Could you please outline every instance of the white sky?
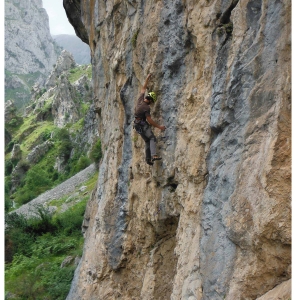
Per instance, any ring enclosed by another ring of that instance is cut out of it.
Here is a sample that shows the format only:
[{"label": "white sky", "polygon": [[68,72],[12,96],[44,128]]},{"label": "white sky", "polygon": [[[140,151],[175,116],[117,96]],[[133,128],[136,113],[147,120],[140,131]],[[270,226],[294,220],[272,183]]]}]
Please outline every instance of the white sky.
[{"label": "white sky", "polygon": [[75,35],[75,33],[74,29],[69,22],[64,9],[63,4],[63,0],[43,0],[43,6],[46,10],[49,17],[50,32],[52,36],[53,35],[66,34]]}]

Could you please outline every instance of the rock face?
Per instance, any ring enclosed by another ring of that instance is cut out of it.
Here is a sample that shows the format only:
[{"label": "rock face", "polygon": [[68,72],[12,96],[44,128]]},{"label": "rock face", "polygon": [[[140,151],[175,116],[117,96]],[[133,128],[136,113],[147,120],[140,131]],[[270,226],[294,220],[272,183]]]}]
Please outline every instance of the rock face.
[{"label": "rock face", "polygon": [[[34,106],[33,113],[36,114],[38,119],[41,120],[45,119],[50,114],[54,121],[55,125],[61,128],[65,126],[68,123],[74,123],[79,120],[80,114],[79,115],[80,97],[84,97],[86,101],[92,101],[92,96],[87,93],[84,86],[87,86],[89,91],[91,91],[91,80],[84,76],[78,79],[78,81],[73,84],[71,84],[67,77],[70,70],[76,66],[75,61],[71,53],[63,50],[45,84],[47,91],[34,102]],[[27,114],[31,113],[32,109],[32,105],[26,108]],[[38,88],[35,93],[38,94],[40,90]],[[85,89],[85,93],[81,91]]]},{"label": "rock face", "polygon": [[10,123],[13,119],[17,118],[16,109],[14,101],[10,100],[5,103],[5,123]]},{"label": "rock face", "polygon": [[26,158],[29,163],[30,164],[34,164],[38,162],[49,150],[52,147],[53,143],[49,141],[45,141],[45,142],[41,144],[36,146],[28,155]]},{"label": "rock face", "polygon": [[[68,299],[193,299],[214,300],[257,299],[291,277],[291,235],[290,178],[291,138],[290,117],[291,101],[290,56],[291,48],[290,19],[291,1],[232,0],[140,1],[63,0],[66,12],[79,37],[91,46],[95,103],[100,119],[99,129],[104,156],[100,165],[98,186],[87,207],[83,225],[85,240],[83,256],[75,274]],[[154,75],[147,88],[157,93],[158,101],[152,109],[152,118],[168,128],[163,135],[155,129],[159,152],[164,159],[150,168],[144,161],[144,141],[132,130],[133,111],[142,85],[149,71]]]},{"label": "rock face", "polygon": [[57,81],[58,77],[62,75],[62,73],[68,71],[76,66],[76,63],[71,53],[65,50],[64,49],[56,62],[55,66],[52,70],[50,76],[48,77],[45,85],[47,89],[48,89],[57,85]]},{"label": "rock face", "polygon": [[11,154],[11,159],[14,160],[20,160],[22,157],[22,152],[19,144],[14,144]]},{"label": "rock face", "polygon": [[287,299],[287,300],[291,299],[291,280],[288,280],[275,287],[275,288],[267,293],[261,297],[260,297],[256,300],[283,300]]},{"label": "rock face", "polygon": [[53,40],[50,34],[48,16],[42,4],[42,0],[30,0],[26,1],[12,0],[5,0],[5,37],[6,41],[5,48],[5,67],[13,73],[22,74],[26,74],[38,72],[48,75],[56,61],[58,56],[55,47]]},{"label": "rock face", "polygon": [[60,47],[56,45],[50,34],[48,16],[42,4],[42,0],[30,0],[26,1],[14,0],[5,0],[5,63],[6,77],[5,76],[6,101],[11,97],[17,102],[19,107],[28,101],[30,97],[30,90],[32,85],[36,82],[41,83],[48,76],[56,61],[60,52]]}]

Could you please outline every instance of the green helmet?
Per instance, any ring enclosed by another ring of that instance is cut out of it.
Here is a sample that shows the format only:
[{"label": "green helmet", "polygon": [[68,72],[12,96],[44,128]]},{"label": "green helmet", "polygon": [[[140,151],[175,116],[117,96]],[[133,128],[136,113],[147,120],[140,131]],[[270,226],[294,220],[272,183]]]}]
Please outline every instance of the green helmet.
[{"label": "green helmet", "polygon": [[149,97],[153,100],[154,104],[157,100],[157,97],[155,93],[153,92],[149,92],[147,96],[148,97]]}]

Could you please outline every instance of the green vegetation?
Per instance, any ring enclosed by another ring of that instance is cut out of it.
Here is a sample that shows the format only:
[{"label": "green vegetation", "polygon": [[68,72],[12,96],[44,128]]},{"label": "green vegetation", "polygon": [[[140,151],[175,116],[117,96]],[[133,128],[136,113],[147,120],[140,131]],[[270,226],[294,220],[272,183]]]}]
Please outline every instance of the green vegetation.
[{"label": "green vegetation", "polygon": [[[26,219],[23,216],[12,213],[6,216],[5,241],[5,291],[16,296],[13,299],[19,300],[24,299],[65,299],[70,288],[75,268],[74,259],[82,255],[83,243],[83,238],[81,232],[81,227],[86,205],[90,192],[94,189],[99,174],[95,173],[89,180],[82,184],[87,186],[86,192],[80,192],[78,196],[71,202],[67,203],[71,206],[67,211],[60,213],[62,205],[66,203],[68,196],[50,202],[49,205],[55,205],[57,209],[55,214],[50,214],[48,210],[42,206],[37,206],[36,211],[37,217]],[[70,256],[72,257],[72,261],[63,267],[61,265],[65,258]]]},{"label": "green vegetation", "polygon": [[228,36],[231,36],[232,34],[233,28],[233,24],[230,20],[230,22],[225,24],[221,24],[217,29],[217,33],[220,37],[225,34]]},{"label": "green vegetation", "polygon": [[137,39],[139,33],[139,29],[137,29],[133,35],[131,41],[132,47],[135,48],[136,47]]},{"label": "green vegetation", "polygon": [[42,168],[38,165],[35,165],[28,170],[24,179],[22,183],[24,184],[15,194],[15,196],[18,200],[19,205],[20,204],[24,204],[46,191],[52,187],[52,182],[48,175],[48,172]]},{"label": "green vegetation", "polygon": [[[6,138],[5,153],[5,212],[12,210],[13,203],[17,207],[28,202],[47,190],[56,186],[85,168],[95,160],[93,158],[89,158],[80,145],[80,135],[84,125],[84,118],[89,108],[89,104],[84,102],[92,101],[90,97],[92,92],[89,88],[87,83],[84,87],[87,91],[87,99],[82,99],[82,95],[78,92],[73,95],[75,104],[78,104],[79,114],[83,117],[75,123],[69,123],[63,128],[59,128],[54,124],[51,112],[53,100],[53,96],[46,100],[43,107],[35,110],[36,113],[25,117],[18,116],[17,110],[11,106],[11,119],[9,124],[5,124],[5,134]],[[69,72],[68,78],[72,83],[85,74],[90,78],[92,77],[92,69],[91,65],[77,66]],[[29,153],[37,146],[46,141],[50,141],[51,145],[46,153],[42,156],[37,156],[35,159],[36,163],[28,164],[26,159]],[[12,150],[15,144],[19,144],[21,152],[21,159],[11,159]],[[28,75],[20,75],[20,78],[24,81],[32,82],[39,75],[39,73]],[[6,77],[9,79],[16,75],[6,70]],[[46,92],[46,88],[41,88],[38,97],[42,95]],[[31,103],[32,108],[36,103]],[[67,120],[68,115],[66,112],[65,116]]]},{"label": "green vegetation", "polygon": [[89,105],[86,103],[82,103],[81,106],[81,111],[82,115],[86,115],[87,112],[89,108]]},{"label": "green vegetation", "polygon": [[33,147],[47,140],[51,136],[51,132],[55,130],[57,127],[50,121],[44,121],[42,122],[34,122],[32,125],[26,126],[26,129],[22,130],[22,126],[18,132],[17,136],[16,134],[15,140],[17,140],[20,144],[21,142],[21,149],[24,155],[24,157],[31,151]]},{"label": "green vegetation", "polygon": [[95,162],[95,163],[99,163],[100,159],[101,161],[102,156],[102,152],[101,141],[99,140],[97,140],[95,144],[93,146],[91,150],[90,155],[91,160]]},{"label": "green vegetation", "polygon": [[92,76],[92,69],[91,65],[81,65],[83,66],[79,66],[71,70],[70,71],[68,78],[68,81],[69,79],[70,83],[74,83],[76,81],[81,77],[84,75],[87,75],[91,80]]},{"label": "green vegetation", "polygon": [[[21,205],[26,203],[33,199],[42,193],[54,187],[77,173],[87,167],[92,163],[90,159],[79,150],[75,150],[71,158],[72,149],[74,149],[71,141],[69,131],[65,128],[54,128],[53,132],[49,128],[41,126],[33,133],[36,139],[40,139],[41,141],[49,139],[53,142],[53,146],[39,162],[33,166],[26,166],[26,171],[27,171],[21,181],[21,185],[11,197],[14,198],[17,205]],[[57,157],[61,157],[65,163],[65,170],[63,173],[59,173],[54,167]],[[6,176],[10,175],[13,167],[17,164],[10,159],[6,159],[5,166]],[[31,133],[26,141],[26,145],[32,145],[32,142]],[[21,148],[25,153],[29,151],[22,143]],[[50,139],[51,133],[52,132],[54,133],[52,139]]]},{"label": "green vegetation", "polygon": [[76,133],[80,131],[80,129],[81,131],[84,125],[84,118],[79,119],[76,123],[72,124],[70,124],[69,131],[72,133]]},{"label": "green vegetation", "polygon": [[40,90],[39,93],[36,94],[35,97],[37,99],[41,97],[46,91],[46,88],[44,88]]},{"label": "green vegetation", "polygon": [[85,209],[86,199],[75,206],[70,210],[56,217],[52,217],[41,210],[40,215],[42,219],[33,218],[28,220],[16,215],[12,215],[6,220],[10,225],[5,234],[6,246],[6,259],[12,259],[6,265],[5,278],[6,276],[6,290],[17,296],[15,299],[65,299],[69,290],[75,268],[74,264],[61,268],[61,264],[67,256],[75,257],[81,254],[83,243],[83,239],[81,235],[81,226]]},{"label": "green vegetation", "polygon": [[[13,88],[5,88],[5,101],[12,99],[15,100],[15,104],[18,110],[19,109],[20,109],[27,105],[30,99],[30,92],[31,88],[37,80],[41,75],[41,74],[42,73],[38,72],[27,74],[19,74],[13,73],[7,70],[5,70],[5,81],[8,83],[13,81],[13,77],[17,77],[24,83],[23,87]],[[6,85],[10,87],[10,84]]]}]

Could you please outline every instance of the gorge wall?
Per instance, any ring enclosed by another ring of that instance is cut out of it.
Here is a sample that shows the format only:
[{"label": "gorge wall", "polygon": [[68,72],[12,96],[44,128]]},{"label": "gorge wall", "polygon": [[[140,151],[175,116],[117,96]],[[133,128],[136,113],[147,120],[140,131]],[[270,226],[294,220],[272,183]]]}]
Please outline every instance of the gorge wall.
[{"label": "gorge wall", "polygon": [[[290,189],[291,129],[290,125],[291,95],[291,14],[291,1],[276,0],[173,0],[155,0],[151,1],[125,0],[106,1],[96,0],[63,0],[66,13],[77,35],[91,47],[95,101],[100,121],[99,128],[102,144],[103,158],[100,164],[98,184],[87,206],[83,227],[85,239],[83,255],[74,277],[68,299],[231,299],[269,299],[267,293],[276,294],[286,288],[272,290],[282,282],[286,287],[291,275],[291,222]],[[150,167],[144,162],[144,142],[132,128],[133,110],[146,76],[151,72],[153,76],[147,88],[158,93],[158,102],[152,109],[153,119],[168,127],[164,133],[154,130],[158,140],[159,153],[164,159]]]},{"label": "gorge wall", "polygon": [[42,0],[29,0],[25,1],[15,0],[5,0],[5,95],[6,100],[15,99],[16,106],[19,108],[27,104],[30,98],[30,88],[36,83],[42,83],[46,79],[53,67],[62,49],[55,43],[50,34],[48,15],[43,7]]}]

